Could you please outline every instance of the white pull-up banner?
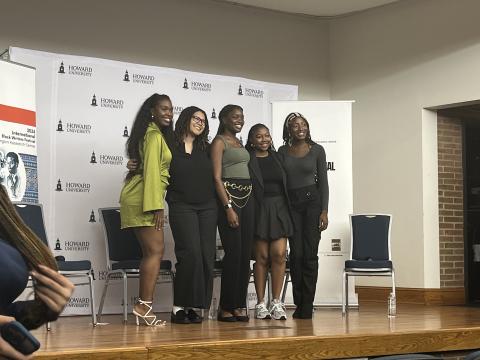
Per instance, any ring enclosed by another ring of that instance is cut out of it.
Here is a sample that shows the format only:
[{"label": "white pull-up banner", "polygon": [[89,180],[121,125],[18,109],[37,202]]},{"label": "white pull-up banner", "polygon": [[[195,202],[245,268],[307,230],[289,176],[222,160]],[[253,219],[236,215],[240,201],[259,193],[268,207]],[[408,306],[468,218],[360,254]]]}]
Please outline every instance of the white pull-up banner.
[{"label": "white pull-up banner", "polygon": [[38,202],[37,169],[36,136],[35,89],[35,69],[6,61],[0,60],[0,184],[5,187],[12,201]]}]

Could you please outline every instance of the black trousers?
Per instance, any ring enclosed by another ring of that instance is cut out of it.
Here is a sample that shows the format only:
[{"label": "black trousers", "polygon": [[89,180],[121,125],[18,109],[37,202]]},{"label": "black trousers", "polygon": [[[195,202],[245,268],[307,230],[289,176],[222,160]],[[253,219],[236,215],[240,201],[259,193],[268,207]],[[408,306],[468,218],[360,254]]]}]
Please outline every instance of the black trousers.
[{"label": "black trousers", "polygon": [[212,198],[209,202],[198,204],[190,204],[182,202],[169,202],[169,220],[175,244],[175,254],[177,259],[174,286],[174,305],[183,307],[208,308],[211,302],[213,286],[213,270],[215,258],[216,242],[217,208],[216,200]]},{"label": "black trousers", "polygon": [[223,264],[221,284],[220,306],[222,310],[230,311],[237,309],[246,307],[246,298],[250,275],[250,263],[252,248],[254,228],[254,204],[253,197],[251,194],[249,200],[242,209],[232,204],[234,210],[238,215],[240,226],[234,229],[228,225],[226,213],[221,203],[219,206],[218,227],[222,243],[225,253],[222,264]]},{"label": "black trousers", "polygon": [[312,202],[301,207],[292,206],[292,219],[295,227],[293,236],[289,238],[290,252],[290,267],[292,283],[294,303],[304,316],[308,316],[312,314],[318,273],[318,248],[320,240],[319,221],[319,217],[321,213],[321,204],[317,202]]}]

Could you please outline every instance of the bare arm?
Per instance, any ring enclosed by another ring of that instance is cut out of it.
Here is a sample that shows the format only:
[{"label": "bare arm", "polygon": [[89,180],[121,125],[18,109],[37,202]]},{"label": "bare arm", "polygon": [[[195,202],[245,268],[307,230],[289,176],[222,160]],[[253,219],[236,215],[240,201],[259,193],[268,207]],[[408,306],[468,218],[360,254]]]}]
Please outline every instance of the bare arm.
[{"label": "bare arm", "polygon": [[218,139],[214,139],[211,148],[211,157],[213,169],[213,173],[215,188],[218,196],[222,204],[222,205],[226,205],[230,201],[224,187],[222,179],[222,164],[223,152],[225,147],[222,141]]},{"label": "bare arm", "polygon": [[[222,205],[224,206],[230,202],[223,183],[222,178],[222,164],[223,152],[225,148],[224,143],[218,138],[213,141],[211,148],[211,157],[213,169],[213,173],[215,188],[219,199]],[[226,211],[227,219],[229,226],[235,228],[239,226],[239,222],[238,217],[232,206],[224,211]]]}]

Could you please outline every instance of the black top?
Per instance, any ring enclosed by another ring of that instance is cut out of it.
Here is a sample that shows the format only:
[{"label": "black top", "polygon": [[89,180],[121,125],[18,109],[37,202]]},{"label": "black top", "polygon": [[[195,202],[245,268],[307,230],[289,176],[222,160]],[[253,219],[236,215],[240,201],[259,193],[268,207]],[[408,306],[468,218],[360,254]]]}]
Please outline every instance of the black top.
[{"label": "black top", "polygon": [[263,180],[264,186],[264,196],[274,196],[283,195],[282,173],[280,166],[276,163],[271,155],[265,157],[257,157],[258,164],[260,168]]},{"label": "black top", "polygon": [[[256,210],[257,212],[263,202],[266,195],[265,192],[265,183],[263,177],[262,171],[259,164],[258,160],[263,158],[257,158],[254,151],[250,151],[250,156],[249,167],[253,188],[253,192]],[[287,189],[287,177],[282,164],[281,159],[278,153],[274,151],[270,150],[268,157],[275,164],[280,173],[281,177],[281,191],[279,195],[285,196],[290,212],[290,202]]]},{"label": "black top", "polygon": [[287,146],[282,146],[278,149],[278,153],[282,155],[284,169],[287,175],[287,186],[289,190],[300,189],[300,188],[316,184],[319,192],[322,203],[322,210],[328,210],[329,194],[329,190],[327,172],[326,156],[324,148],[320,145],[315,143],[312,144],[309,152],[304,157],[297,157],[289,154]]},{"label": "black top", "polygon": [[213,177],[213,168],[207,151],[203,151],[194,147],[191,154],[185,152],[185,147],[171,146],[172,158],[169,171],[170,175],[169,185],[167,189],[167,201],[171,202],[180,201],[192,204],[196,204],[206,202],[214,198],[215,192]]},{"label": "black top", "polygon": [[36,328],[46,322],[55,320],[59,316],[50,310],[41,302],[32,300],[28,301],[13,301],[23,292],[27,285],[29,274],[29,270],[23,257],[17,249],[6,241],[0,238],[0,263],[2,267],[2,271],[0,271],[0,314],[13,317],[24,325],[28,329]]}]

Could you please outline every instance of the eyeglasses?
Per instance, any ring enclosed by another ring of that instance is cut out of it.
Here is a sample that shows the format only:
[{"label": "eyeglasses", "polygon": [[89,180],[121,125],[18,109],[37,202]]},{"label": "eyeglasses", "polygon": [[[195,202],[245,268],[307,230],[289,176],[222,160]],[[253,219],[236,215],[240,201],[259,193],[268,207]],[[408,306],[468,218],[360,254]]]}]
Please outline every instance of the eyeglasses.
[{"label": "eyeglasses", "polygon": [[193,114],[192,118],[196,124],[200,125],[204,125],[206,124],[206,120],[194,115]]}]

